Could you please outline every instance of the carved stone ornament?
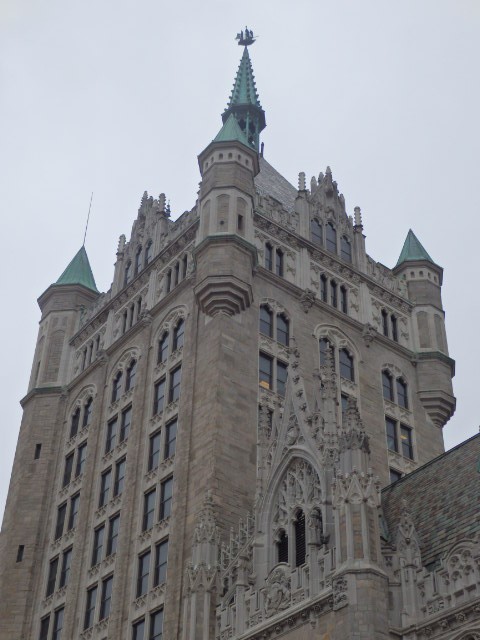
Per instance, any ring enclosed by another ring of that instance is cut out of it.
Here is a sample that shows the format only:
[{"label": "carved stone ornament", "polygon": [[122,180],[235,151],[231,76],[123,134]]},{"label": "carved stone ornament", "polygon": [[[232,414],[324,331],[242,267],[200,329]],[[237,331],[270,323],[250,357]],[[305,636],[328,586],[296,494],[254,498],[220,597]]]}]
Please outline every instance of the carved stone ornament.
[{"label": "carved stone ornament", "polygon": [[270,617],[281,611],[287,609],[291,604],[291,596],[290,579],[286,574],[286,567],[279,566],[274,570],[267,579],[264,591],[264,600],[265,616]]},{"label": "carved stone ornament", "polygon": [[377,333],[377,329],[371,324],[367,322],[364,326],[362,334],[364,340],[367,346],[368,347],[369,347],[371,343],[375,338]]},{"label": "carved stone ornament", "polygon": [[337,610],[347,605],[348,603],[348,586],[347,581],[345,577],[340,577],[333,580],[332,586],[333,592],[333,609]]},{"label": "carved stone ornament", "polygon": [[316,298],[316,295],[314,291],[310,289],[305,289],[302,293],[300,300],[300,303],[305,313],[306,313],[310,310],[314,303]]}]

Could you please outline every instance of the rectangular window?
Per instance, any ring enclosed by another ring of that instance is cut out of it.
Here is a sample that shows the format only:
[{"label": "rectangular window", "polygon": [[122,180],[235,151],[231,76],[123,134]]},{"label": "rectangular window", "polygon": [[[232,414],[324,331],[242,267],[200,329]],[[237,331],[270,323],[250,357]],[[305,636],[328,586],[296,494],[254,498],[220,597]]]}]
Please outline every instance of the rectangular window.
[{"label": "rectangular window", "polygon": [[147,593],[149,586],[149,578],[150,566],[151,552],[149,551],[139,557],[138,562],[137,584],[136,591],[136,596],[137,598]]},{"label": "rectangular window", "polygon": [[162,640],[163,634],[163,608],[151,614],[150,619],[149,635],[148,640]]},{"label": "rectangular window", "polygon": [[331,281],[330,285],[331,301],[331,305],[335,308],[337,308],[338,303],[337,284],[333,281]]},{"label": "rectangular window", "polygon": [[327,279],[325,275],[321,275],[320,280],[320,297],[322,301],[323,302],[327,303],[328,301],[328,283]]},{"label": "rectangular window", "polygon": [[156,496],[156,488],[154,488],[144,495],[144,503],[142,523],[142,531],[145,531],[151,529],[154,523],[154,519]]},{"label": "rectangular window", "polygon": [[279,395],[285,396],[287,376],[288,376],[288,367],[284,362],[277,361],[277,378],[276,383],[277,387],[276,390]]},{"label": "rectangular window", "polygon": [[144,636],[145,632],[145,621],[146,620],[142,619],[133,624],[132,629],[132,640],[145,640]]},{"label": "rectangular window", "polygon": [[72,452],[66,456],[65,461],[64,471],[62,484],[62,488],[66,486],[70,483],[72,475],[74,459],[74,452]]},{"label": "rectangular window", "polygon": [[77,457],[75,473],[75,477],[79,476],[83,473],[85,465],[86,459],[87,444],[86,442],[78,447],[77,453]]},{"label": "rectangular window", "polygon": [[413,459],[413,450],[412,433],[412,429],[406,425],[400,424],[400,434],[402,449],[402,455],[407,458]]},{"label": "rectangular window", "polygon": [[113,491],[113,495],[114,497],[121,494],[123,492],[125,476],[126,458],[124,458],[116,463],[115,473],[115,477]]},{"label": "rectangular window", "polygon": [[344,286],[340,287],[340,308],[343,313],[347,314],[348,312],[348,303],[347,290]]},{"label": "rectangular window", "polygon": [[105,454],[113,450],[116,445],[117,434],[118,428],[118,416],[109,421],[107,425],[107,430],[105,450]]},{"label": "rectangular window", "polygon": [[116,515],[110,519],[109,524],[106,553],[107,557],[115,553],[117,549],[118,538],[120,519],[120,515]]},{"label": "rectangular window", "polygon": [[80,418],[80,408],[77,408],[72,417],[70,432],[70,438],[72,438],[77,434],[79,426]]},{"label": "rectangular window", "polygon": [[113,581],[113,576],[109,576],[108,578],[104,579],[102,583],[102,587],[100,607],[99,620],[102,620],[109,617],[110,613],[111,602]]},{"label": "rectangular window", "polygon": [[57,519],[54,537],[56,541],[56,539],[60,538],[63,534],[64,526],[66,517],[67,509],[67,502],[58,507],[57,514]]},{"label": "rectangular window", "polygon": [[63,607],[55,611],[54,618],[53,628],[52,633],[52,640],[60,640],[63,627],[64,619],[64,609]]},{"label": "rectangular window", "polygon": [[70,508],[68,524],[68,531],[72,530],[76,526],[77,522],[79,507],[80,497],[79,493],[74,496],[72,496],[70,504]]},{"label": "rectangular window", "polygon": [[271,245],[267,244],[266,243],[265,250],[265,268],[271,271],[273,270],[273,249]]},{"label": "rectangular window", "polygon": [[273,358],[262,353],[260,353],[259,358],[259,384],[264,388],[268,389],[272,389],[273,385]]},{"label": "rectangular window", "polygon": [[387,442],[387,446],[390,451],[398,452],[398,442],[396,425],[396,421],[388,417],[385,418],[386,428]]},{"label": "rectangular window", "polygon": [[165,448],[164,455],[164,459],[167,459],[171,457],[175,454],[176,448],[177,424],[177,419],[174,419],[166,425]]},{"label": "rectangular window", "polygon": [[132,408],[131,406],[123,410],[121,420],[121,425],[120,429],[119,442],[123,442],[128,437],[130,429],[132,412]]},{"label": "rectangular window", "polygon": [[284,273],[283,254],[278,248],[276,251],[276,259],[275,264],[276,266],[275,270],[277,275],[283,277]]},{"label": "rectangular window", "polygon": [[163,411],[164,406],[165,392],[165,377],[163,379],[156,383],[154,387],[154,399],[153,414],[155,415]]},{"label": "rectangular window", "polygon": [[61,588],[68,585],[71,570],[72,548],[68,548],[70,549],[65,550],[63,554],[59,585],[59,588]]},{"label": "rectangular window", "polygon": [[173,476],[161,482],[160,508],[159,519],[162,520],[170,516],[171,512],[172,501],[173,491]]},{"label": "rectangular window", "polygon": [[169,344],[169,335],[167,331],[162,337],[159,342],[158,347],[157,364],[166,362],[168,356]]},{"label": "rectangular window", "polygon": [[159,464],[160,448],[161,436],[161,432],[159,431],[150,436],[149,443],[149,450],[148,467],[148,471],[157,468]]},{"label": "rectangular window", "polygon": [[394,469],[390,468],[390,483],[393,483],[400,479],[402,476],[402,474],[398,471]]},{"label": "rectangular window", "polygon": [[87,591],[86,607],[85,611],[84,624],[84,630],[89,628],[93,626],[94,622],[96,601],[97,593],[97,585],[94,586]]},{"label": "rectangular window", "polygon": [[165,583],[166,579],[167,563],[168,555],[168,539],[167,539],[155,545],[155,560],[154,573],[153,586],[155,587],[161,584]]},{"label": "rectangular window", "polygon": [[49,627],[50,619],[50,615],[47,616],[41,620],[40,627],[39,640],[47,640],[48,638]]},{"label": "rectangular window", "polygon": [[34,459],[36,460],[40,458],[42,444],[41,443],[37,443],[35,447]]},{"label": "rectangular window", "polygon": [[404,408],[408,409],[408,403],[407,386],[405,382],[400,378],[396,380],[397,397],[397,401],[400,406]]},{"label": "rectangular window", "polygon": [[348,396],[344,394],[341,394],[341,403],[342,423],[345,427],[346,425],[346,415],[348,403]]},{"label": "rectangular window", "polygon": [[169,403],[178,400],[180,395],[181,373],[181,365],[174,370],[170,373],[169,390]]},{"label": "rectangular window", "polygon": [[105,524],[100,527],[94,530],[94,535],[92,553],[91,566],[94,566],[101,562],[103,553],[104,538],[105,532]]},{"label": "rectangular window", "polygon": [[48,597],[54,593],[55,589],[57,572],[59,560],[58,557],[50,562],[47,582],[46,593],[46,597]]},{"label": "rectangular window", "polygon": [[103,506],[108,502],[111,484],[112,474],[112,469],[110,468],[101,474],[101,479],[100,486],[99,505],[98,503],[99,508]]},{"label": "rectangular window", "polygon": [[397,319],[396,317],[392,315],[391,318],[392,335],[392,339],[397,342],[398,342],[398,330]]}]

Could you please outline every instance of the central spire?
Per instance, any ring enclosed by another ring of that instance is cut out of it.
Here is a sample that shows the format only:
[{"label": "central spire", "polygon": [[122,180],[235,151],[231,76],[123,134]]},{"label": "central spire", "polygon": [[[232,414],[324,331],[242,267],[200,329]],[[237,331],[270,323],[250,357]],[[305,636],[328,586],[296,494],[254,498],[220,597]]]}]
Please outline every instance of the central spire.
[{"label": "central spire", "polygon": [[224,125],[232,114],[252,148],[259,152],[259,135],[266,125],[264,112],[261,106],[255,83],[252,65],[247,47],[255,41],[252,31],[245,27],[245,32],[241,31],[236,37],[238,44],[244,46],[244,50],[237,73],[233,89],[227,107],[222,115]]}]

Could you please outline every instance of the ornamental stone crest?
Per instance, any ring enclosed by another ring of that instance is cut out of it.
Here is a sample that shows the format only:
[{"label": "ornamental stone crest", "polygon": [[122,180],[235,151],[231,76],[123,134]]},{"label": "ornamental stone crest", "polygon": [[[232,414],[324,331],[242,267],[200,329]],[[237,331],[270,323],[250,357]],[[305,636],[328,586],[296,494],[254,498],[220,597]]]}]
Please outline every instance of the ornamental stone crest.
[{"label": "ornamental stone crest", "polygon": [[285,572],[290,569],[286,565],[275,568],[266,581],[266,586],[263,591],[264,595],[264,602],[265,616],[270,617],[283,610],[287,609],[291,603],[291,594],[290,579]]}]

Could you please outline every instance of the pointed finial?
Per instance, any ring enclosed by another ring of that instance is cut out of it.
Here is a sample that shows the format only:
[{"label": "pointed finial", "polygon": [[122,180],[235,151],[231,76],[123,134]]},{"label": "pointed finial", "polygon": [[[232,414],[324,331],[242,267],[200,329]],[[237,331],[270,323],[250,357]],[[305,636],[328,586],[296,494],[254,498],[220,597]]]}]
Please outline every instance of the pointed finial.
[{"label": "pointed finial", "polygon": [[126,240],[126,238],[124,234],[121,234],[119,238],[117,253],[119,253],[123,252],[125,246]]},{"label": "pointed finial", "polygon": [[160,212],[164,212],[165,210],[166,198],[164,193],[160,193],[158,200],[159,208]]},{"label": "pointed finial", "polygon": [[354,218],[355,226],[357,227],[361,227],[363,226],[362,221],[361,207],[357,206],[354,209]]},{"label": "pointed finial", "polygon": [[316,190],[317,186],[317,181],[315,177],[316,176],[312,176],[310,184],[311,191],[312,193]]},{"label": "pointed finial", "polygon": [[305,176],[305,172],[301,172],[299,173],[298,182],[298,190],[301,191],[305,191],[306,189],[306,183]]},{"label": "pointed finial", "polygon": [[331,166],[327,166],[326,168],[326,172],[325,172],[326,174],[331,176],[332,175],[332,171],[330,167]]},{"label": "pointed finial", "polygon": [[245,31],[241,31],[237,34],[235,39],[238,41],[238,46],[248,46],[254,43],[255,41],[253,30],[249,30],[246,26]]}]

